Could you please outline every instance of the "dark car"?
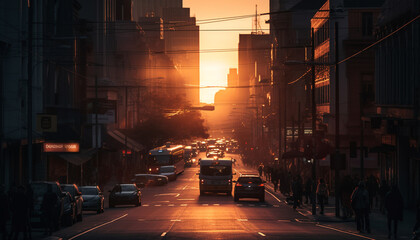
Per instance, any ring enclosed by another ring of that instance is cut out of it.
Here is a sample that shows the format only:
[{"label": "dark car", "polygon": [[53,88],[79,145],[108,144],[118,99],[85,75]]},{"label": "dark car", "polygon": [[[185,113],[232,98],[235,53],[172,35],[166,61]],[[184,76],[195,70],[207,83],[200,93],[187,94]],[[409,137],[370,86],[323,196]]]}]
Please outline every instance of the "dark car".
[{"label": "dark car", "polygon": [[234,201],[239,201],[240,198],[258,198],[260,202],[264,202],[265,200],[265,189],[264,185],[265,181],[264,181],[256,174],[249,174],[245,175],[241,175],[236,181],[233,181],[236,183],[234,189]]},{"label": "dark car", "polygon": [[137,187],[141,188],[152,185],[157,185],[159,186],[164,185],[168,183],[168,177],[164,176],[165,175],[151,174],[135,174],[135,176],[131,181],[137,185]]},{"label": "dark car", "polygon": [[76,184],[62,184],[61,187],[63,192],[69,192],[71,195],[75,203],[75,207],[76,211],[77,221],[82,221],[83,217],[83,204],[84,198],[83,200],[82,194],[79,190]]},{"label": "dark car", "polygon": [[65,192],[66,196],[63,199],[63,210],[62,221],[65,225],[69,226],[73,225],[76,221],[76,203],[72,196],[69,192]]},{"label": "dark car", "polygon": [[66,194],[62,192],[59,182],[31,182],[31,188],[33,192],[33,200],[34,206],[33,213],[31,217],[32,226],[39,227],[43,226],[42,221],[42,204],[44,196],[47,191],[50,185],[52,192],[56,195],[57,199],[55,206],[53,206],[53,217],[55,225],[54,228],[59,229],[61,225],[61,221],[63,213],[64,206],[64,198]]},{"label": "dark car", "polygon": [[102,192],[98,186],[82,186],[78,188],[82,194],[83,200],[83,210],[86,211],[95,211],[99,214],[104,212],[104,196]]},{"label": "dark car", "polygon": [[130,205],[132,204],[136,206],[141,206],[141,192],[137,187],[135,184],[116,184],[110,193],[109,198],[109,207],[112,208],[116,206],[117,205]]}]

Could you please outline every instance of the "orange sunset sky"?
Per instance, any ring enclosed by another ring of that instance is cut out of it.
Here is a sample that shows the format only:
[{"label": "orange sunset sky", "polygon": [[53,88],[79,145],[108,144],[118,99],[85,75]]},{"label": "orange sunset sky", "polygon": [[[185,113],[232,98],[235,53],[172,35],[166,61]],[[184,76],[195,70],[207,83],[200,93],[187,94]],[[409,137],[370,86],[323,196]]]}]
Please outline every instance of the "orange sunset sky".
[{"label": "orange sunset sky", "polygon": [[[255,14],[255,5],[258,5],[258,13],[264,13],[269,12],[269,0],[183,0],[184,8],[191,8],[191,15],[196,17],[200,30],[200,76],[201,86],[226,86],[228,72],[230,68],[237,68],[238,60],[238,54],[237,50],[239,41],[239,35],[252,32],[253,17],[248,17],[237,20],[227,21],[223,21],[214,23],[200,24],[200,20],[237,16],[250,15]],[[200,101],[206,103],[214,103],[214,94],[220,89],[214,88],[204,88],[200,90]],[[268,33],[269,25],[264,23],[268,19],[268,15],[260,18],[260,25],[264,32]],[[209,53],[205,51],[211,49],[223,49],[220,51]]]}]

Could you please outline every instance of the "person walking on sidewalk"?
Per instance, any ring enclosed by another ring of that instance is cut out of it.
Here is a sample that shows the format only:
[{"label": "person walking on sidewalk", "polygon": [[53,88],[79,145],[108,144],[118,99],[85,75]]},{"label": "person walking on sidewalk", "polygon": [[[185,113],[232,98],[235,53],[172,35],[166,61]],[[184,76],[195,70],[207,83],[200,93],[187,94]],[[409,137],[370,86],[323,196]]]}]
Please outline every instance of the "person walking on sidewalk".
[{"label": "person walking on sidewalk", "polygon": [[386,181],[386,180],[383,179],[381,182],[380,187],[378,192],[380,199],[380,212],[384,214],[385,212],[385,198],[387,194],[390,190],[390,188]]},{"label": "person walking on sidewalk", "polygon": [[340,190],[340,194],[343,212],[343,215],[344,219],[349,218],[352,216],[351,202],[351,195],[354,188],[354,187],[352,184],[352,180],[350,176],[348,175],[346,175],[343,179],[341,183]]},{"label": "person walking on sidewalk", "polygon": [[[385,207],[387,211],[387,216],[388,234],[388,238],[391,238],[392,235],[396,238],[397,238],[398,221],[401,221],[403,218],[403,211],[404,203],[403,198],[397,186],[393,185],[391,189],[387,194],[385,198]],[[394,229],[394,233],[392,234],[392,223],[393,221]]]},{"label": "person walking on sidewalk", "polygon": [[264,167],[263,163],[261,162],[259,166],[258,167],[258,172],[260,177],[262,177],[262,175]]},{"label": "person walking on sidewalk", "polygon": [[271,177],[271,181],[272,181],[274,187],[274,191],[277,192],[279,184],[279,180],[280,176],[279,177],[280,171],[278,167],[274,167],[272,171]]},{"label": "person walking on sidewalk", "polygon": [[301,175],[296,175],[298,176],[295,176],[292,186],[293,198],[293,208],[296,209],[297,207],[301,207],[302,195],[303,188],[302,185],[302,180],[300,176]]},{"label": "person walking on sidewalk", "polygon": [[312,179],[311,177],[307,177],[307,179],[305,183],[305,188],[304,192],[305,196],[305,204],[311,203],[312,205],[312,198],[311,200],[312,192]]},{"label": "person walking on sidewalk", "polygon": [[323,178],[321,178],[317,186],[316,192],[318,200],[320,207],[320,214],[324,214],[324,202],[327,197],[328,199],[328,189],[326,184]]},{"label": "person walking on sidewalk", "polygon": [[369,206],[369,194],[363,181],[360,181],[359,185],[356,187],[351,196],[351,204],[353,209],[355,213],[355,217],[357,228],[357,230],[361,233],[362,233],[366,230],[369,234],[370,232],[370,224],[369,215],[370,211]]}]

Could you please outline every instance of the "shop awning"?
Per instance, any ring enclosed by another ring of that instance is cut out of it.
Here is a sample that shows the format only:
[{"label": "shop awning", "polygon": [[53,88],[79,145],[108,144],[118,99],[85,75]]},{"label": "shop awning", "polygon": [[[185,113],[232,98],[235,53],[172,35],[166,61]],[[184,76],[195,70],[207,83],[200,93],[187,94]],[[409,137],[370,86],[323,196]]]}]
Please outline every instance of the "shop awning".
[{"label": "shop awning", "polygon": [[59,158],[60,157],[68,162],[78,166],[90,160],[97,151],[97,149],[93,148],[94,149],[81,150],[80,152],[76,153],[67,153],[59,154]]},{"label": "shop awning", "polygon": [[385,153],[392,152],[396,151],[396,147],[391,145],[385,144],[381,144],[381,145],[373,147],[369,149],[369,152],[374,153]]},{"label": "shop awning", "polygon": [[118,130],[114,130],[112,131],[107,131],[108,135],[110,136],[122,144],[125,145],[127,139],[127,147],[132,150],[138,152],[144,149],[143,145],[128,137],[119,131]]}]

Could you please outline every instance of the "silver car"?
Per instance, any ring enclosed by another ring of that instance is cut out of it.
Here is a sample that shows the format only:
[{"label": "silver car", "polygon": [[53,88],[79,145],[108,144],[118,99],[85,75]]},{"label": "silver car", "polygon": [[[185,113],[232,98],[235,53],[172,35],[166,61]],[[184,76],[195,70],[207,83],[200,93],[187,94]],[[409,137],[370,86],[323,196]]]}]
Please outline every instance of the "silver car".
[{"label": "silver car", "polygon": [[100,186],[83,186],[79,187],[79,189],[82,194],[83,200],[84,198],[83,205],[83,210],[86,211],[95,211],[99,214],[104,212],[104,196],[102,192],[99,187]]},{"label": "silver car", "polygon": [[83,202],[84,200],[81,193],[78,188],[76,184],[61,184],[62,191],[64,192],[68,192],[71,194],[72,198],[75,203],[75,206],[77,221],[82,221],[83,217]]}]

